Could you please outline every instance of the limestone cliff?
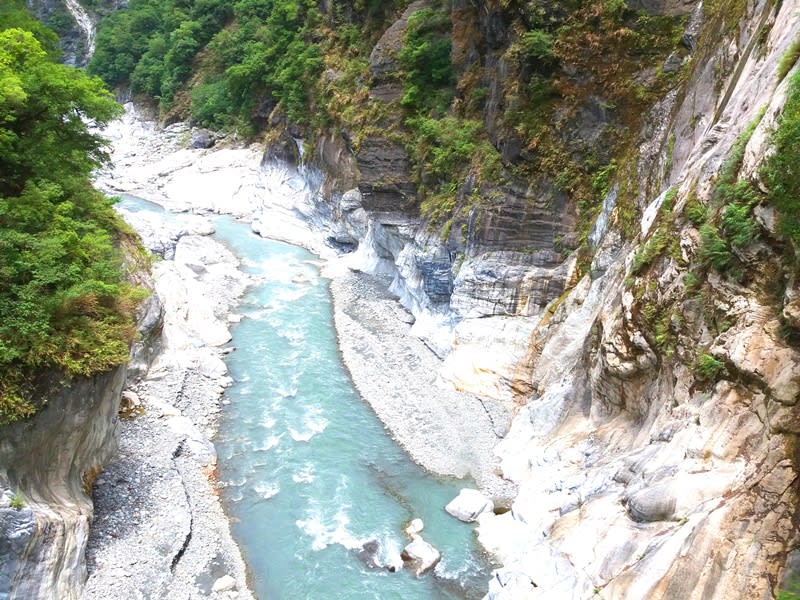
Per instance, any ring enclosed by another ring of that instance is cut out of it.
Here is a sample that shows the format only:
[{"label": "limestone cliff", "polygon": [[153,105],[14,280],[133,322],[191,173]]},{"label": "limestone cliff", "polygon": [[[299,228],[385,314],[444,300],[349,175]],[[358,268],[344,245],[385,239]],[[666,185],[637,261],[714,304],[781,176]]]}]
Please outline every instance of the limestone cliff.
[{"label": "limestone cliff", "polygon": [[[797,284],[789,261],[795,251],[776,234],[774,210],[756,201],[753,216],[757,234],[734,253],[739,272],[721,271],[703,259],[705,230],[694,216],[701,205],[708,215],[719,209],[719,186],[729,178],[765,188],[758,175],[784,104],[800,30],[797,3],[648,2],[636,6],[653,14],[683,15],[682,45],[653,69],[681,71],[650,108],[638,115],[632,145],[616,156],[584,245],[579,243],[581,212],[569,190],[559,189],[548,175],[508,176],[501,185],[484,182],[477,192],[488,200],[456,213],[451,234],[432,229],[413,211],[414,182],[405,150],[386,135],[370,134],[351,155],[343,141],[335,153],[329,138],[317,153],[319,167],[337,182],[319,202],[333,206],[332,238],[358,247],[363,268],[395,274],[394,290],[418,318],[415,331],[446,357],[442,376],[458,388],[506,401],[518,414],[498,451],[504,473],[521,487],[509,512],[481,518],[481,540],[504,561],[490,585],[490,598],[770,598],[790,574],[783,569],[797,544],[798,474],[797,440],[800,355],[796,341]],[[510,47],[524,29],[527,7],[489,2],[453,3],[453,27],[463,32],[453,50],[454,61],[480,64],[489,97],[483,112],[485,123],[506,165],[532,160],[530,144],[521,144],[498,115],[509,108]],[[599,92],[575,108],[563,122],[562,137],[579,154],[602,147],[614,132],[631,126]],[[392,61],[409,16],[427,4],[417,1],[388,28],[371,55],[372,95],[383,102],[398,96]],[[459,194],[472,194],[470,180],[460,183]],[[580,65],[570,72],[574,80],[581,78]]]},{"label": "limestone cliff", "polygon": [[[87,577],[85,550],[93,513],[91,493],[94,480],[117,448],[120,398],[129,368],[125,364],[110,372],[89,378],[79,377],[68,380],[56,373],[44,374],[37,380],[35,397],[42,399],[42,405],[34,417],[3,427],[0,437],[0,569],[0,599],[78,599]],[[132,350],[132,375],[136,374],[150,362],[160,332],[161,306],[157,297],[153,296],[142,303],[138,314],[141,337]],[[148,284],[141,273],[137,278],[140,284]]]},{"label": "limestone cliff", "polygon": [[[116,428],[119,400],[125,378],[125,366],[110,373],[90,379],[76,380],[65,386],[56,379],[42,384],[49,401],[32,420],[5,427],[0,445],[0,487],[6,490],[0,514],[0,553],[4,558],[0,571],[0,598],[77,598],[86,578],[85,547],[92,515],[91,486],[94,478],[111,456],[116,446]],[[17,494],[24,505],[20,508],[10,506],[11,493]]]}]

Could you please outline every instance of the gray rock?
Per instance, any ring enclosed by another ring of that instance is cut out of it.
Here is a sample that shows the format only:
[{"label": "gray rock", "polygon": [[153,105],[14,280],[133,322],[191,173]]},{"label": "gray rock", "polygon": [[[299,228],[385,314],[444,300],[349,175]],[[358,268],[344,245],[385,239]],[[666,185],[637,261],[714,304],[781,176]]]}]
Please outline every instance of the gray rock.
[{"label": "gray rock", "polygon": [[207,149],[213,147],[216,141],[215,135],[206,129],[200,129],[193,132],[192,135],[190,144],[193,149]]},{"label": "gray rock", "polygon": [[674,517],[677,502],[673,492],[671,492],[667,484],[660,484],[638,491],[629,496],[627,500],[627,505],[629,513],[634,520],[648,522],[669,520]]},{"label": "gray rock", "polygon": [[232,590],[236,587],[237,583],[235,579],[231,576],[226,574],[215,581],[212,587],[212,592],[220,593]]},{"label": "gray rock", "polygon": [[383,567],[380,560],[381,545],[379,541],[374,539],[370,539],[354,551],[355,556],[365,565],[369,568],[374,569]]},{"label": "gray rock", "polygon": [[12,508],[0,510],[0,597],[31,598],[74,598],[86,578],[85,550],[88,537],[88,523],[93,505],[85,490],[113,453],[118,439],[117,409],[125,376],[125,367],[120,367],[108,373],[92,378],[77,378],[64,386],[58,373],[43,374],[40,380],[44,389],[52,390],[45,404],[33,419],[3,427],[3,442],[0,446],[0,486],[16,490],[26,499],[27,507],[19,511]]},{"label": "gray rock", "polygon": [[357,188],[349,190],[343,194],[339,201],[339,208],[341,212],[349,212],[362,207],[362,194]]}]

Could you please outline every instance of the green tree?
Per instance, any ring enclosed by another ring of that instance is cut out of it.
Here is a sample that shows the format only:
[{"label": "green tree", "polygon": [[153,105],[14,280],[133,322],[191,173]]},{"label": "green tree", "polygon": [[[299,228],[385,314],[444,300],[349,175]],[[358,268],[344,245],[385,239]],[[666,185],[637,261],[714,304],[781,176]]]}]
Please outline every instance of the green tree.
[{"label": "green tree", "polygon": [[123,226],[105,197],[90,186],[90,174],[107,160],[103,139],[89,128],[93,125],[102,125],[120,114],[121,109],[99,79],[53,61],[53,55],[30,29],[36,31],[36,25],[19,13],[10,18],[0,13],[0,315],[0,424],[28,415],[34,408],[25,392],[34,373],[40,368],[57,368],[69,375],[90,375],[126,361],[134,330],[132,317],[138,293],[123,280],[121,257],[113,242],[120,237]]}]

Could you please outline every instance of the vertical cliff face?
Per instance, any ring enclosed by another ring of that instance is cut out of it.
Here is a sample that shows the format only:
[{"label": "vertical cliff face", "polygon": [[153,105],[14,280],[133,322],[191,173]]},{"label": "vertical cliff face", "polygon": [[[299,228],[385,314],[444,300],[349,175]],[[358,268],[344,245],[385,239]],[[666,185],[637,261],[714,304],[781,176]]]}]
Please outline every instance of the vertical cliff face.
[{"label": "vertical cliff face", "polygon": [[[35,418],[4,427],[0,444],[0,482],[6,500],[0,509],[0,554],[4,558],[0,571],[0,596],[7,598],[77,598],[86,578],[85,548],[92,514],[91,487],[95,477],[116,448],[119,399],[125,379],[125,366],[92,379],[77,379],[64,386],[55,376],[40,384],[47,402]],[[20,499],[23,506],[10,506],[11,493]]]},{"label": "vertical cliff face", "polygon": [[[91,493],[94,480],[117,449],[120,397],[127,377],[136,377],[146,370],[158,349],[163,311],[159,298],[153,295],[142,302],[137,313],[139,339],[131,350],[131,362],[101,375],[68,379],[57,373],[42,373],[36,383],[35,397],[41,405],[35,417],[4,426],[0,432],[0,585],[0,598],[11,600],[35,598],[59,600],[80,598],[87,575],[85,551],[93,515]],[[152,288],[151,279],[133,262],[129,277],[139,285]]]},{"label": "vertical cliff face", "polygon": [[[794,72],[800,28],[796,2],[745,2],[653,2],[629,4],[652,15],[675,16],[681,23],[680,45],[632,76],[644,85],[666,73],[678,74],[662,87],[648,87],[655,101],[634,119],[611,100],[612,91],[599,85],[561,116],[559,139],[543,138],[564,148],[564,159],[603,176],[589,228],[574,189],[561,187],[550,175],[512,168],[503,183],[463,181],[458,194],[478,194],[484,201],[456,214],[445,237],[404,208],[409,192],[398,183],[411,180],[406,159],[378,136],[356,150],[356,166],[337,163],[359,183],[357,190],[332,197],[340,234],[358,244],[364,268],[395,273],[394,289],[419,318],[414,330],[446,356],[442,376],[457,387],[516,406],[517,417],[497,450],[504,474],[521,486],[510,512],[481,519],[481,539],[505,563],[491,583],[490,597],[769,598],[787,576],[787,559],[797,544],[798,470],[797,442],[800,359],[797,342],[796,248],[781,235],[762,172]],[[520,98],[512,82],[531,82],[538,65],[524,65],[509,51],[541,13],[555,20],[566,18],[554,4],[452,3],[453,59],[463,74],[473,68],[485,98],[482,113],[486,128],[507,166],[536,162],[537,146],[508,120]],[[426,4],[416,3],[386,32],[373,53],[371,95],[392,100],[391,56],[405,22]],[[562,64],[563,83],[587,87],[606,72]],[[626,129],[633,134],[622,153],[602,154]],[[733,239],[736,222],[747,234]],[[597,155],[594,172],[586,159]],[[335,171],[336,160],[321,167]]]}]

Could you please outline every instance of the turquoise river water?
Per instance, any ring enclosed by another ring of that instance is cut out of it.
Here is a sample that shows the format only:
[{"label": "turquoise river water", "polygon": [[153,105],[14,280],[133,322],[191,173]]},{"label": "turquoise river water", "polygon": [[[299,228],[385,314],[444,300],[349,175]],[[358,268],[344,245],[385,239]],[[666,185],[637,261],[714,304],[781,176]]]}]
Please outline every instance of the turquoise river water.
[{"label": "turquoise river water", "polygon": [[[249,568],[252,586],[259,600],[426,599],[481,598],[485,592],[489,569],[476,544],[474,528],[449,516],[443,509],[465,483],[433,477],[413,463],[392,439],[353,387],[338,351],[327,282],[319,276],[314,256],[303,249],[257,237],[248,226],[225,216],[215,219],[216,234],[238,257],[256,282],[246,293],[237,312],[246,317],[232,329],[234,351],[225,358],[235,383],[224,394],[231,403],[225,406],[216,444],[225,506]],[[416,516],[424,520],[423,537],[443,553],[437,569],[416,579],[407,569],[391,573],[387,566],[401,564],[400,552],[408,540],[402,530]],[[377,567],[369,565],[356,551],[369,541],[378,541]]]}]

